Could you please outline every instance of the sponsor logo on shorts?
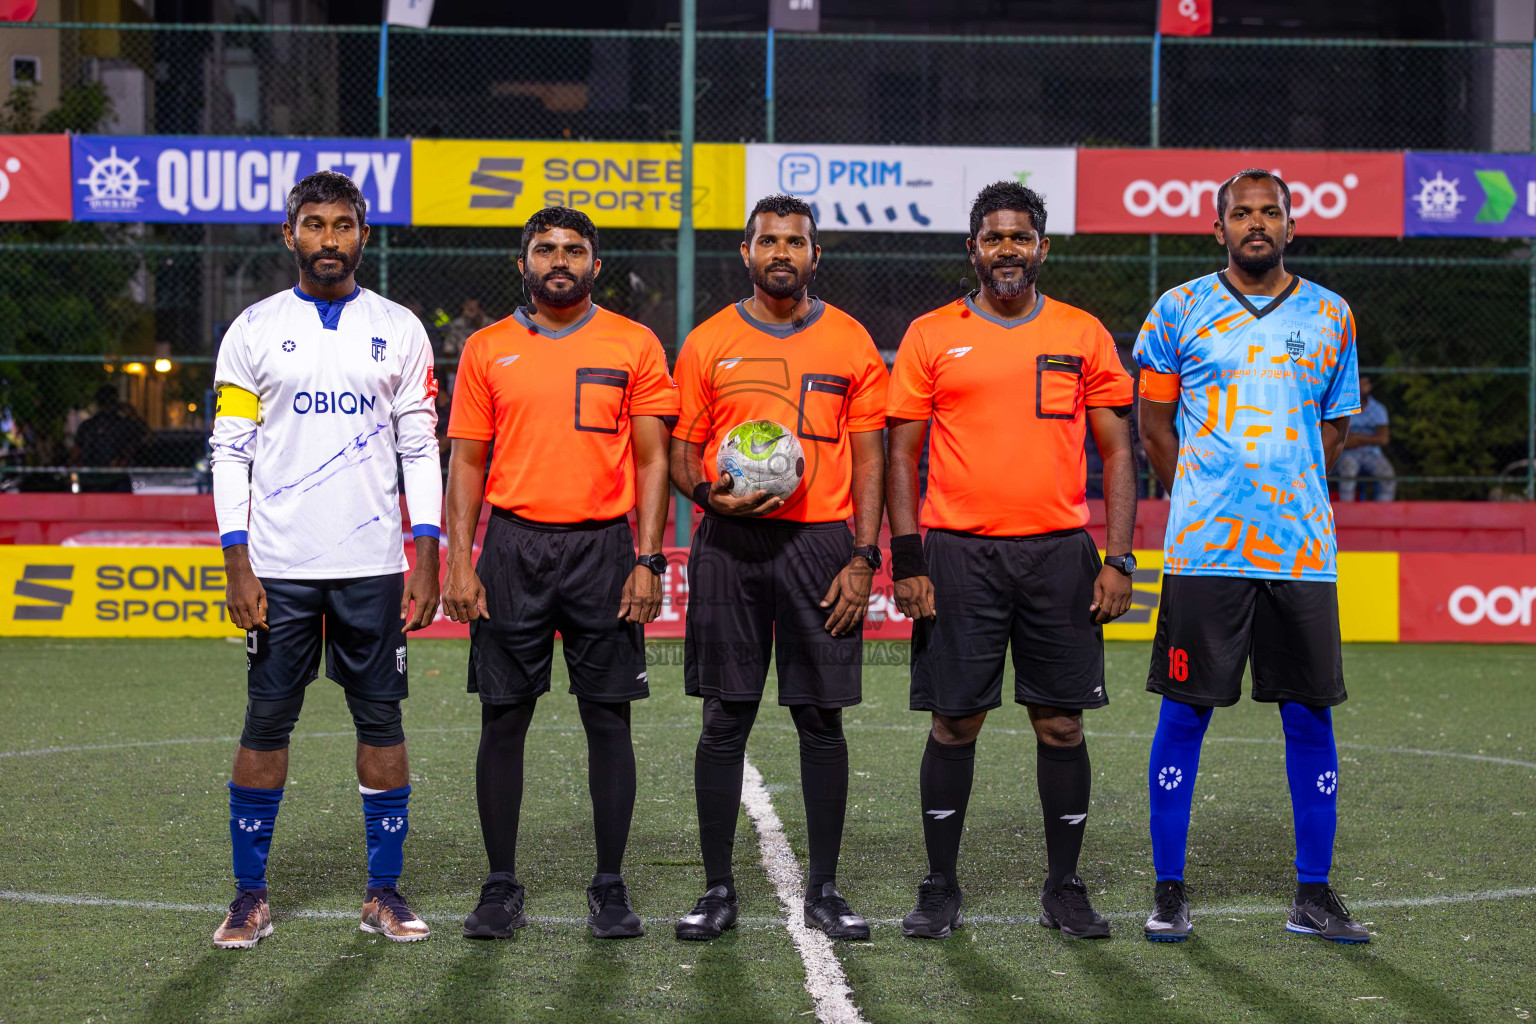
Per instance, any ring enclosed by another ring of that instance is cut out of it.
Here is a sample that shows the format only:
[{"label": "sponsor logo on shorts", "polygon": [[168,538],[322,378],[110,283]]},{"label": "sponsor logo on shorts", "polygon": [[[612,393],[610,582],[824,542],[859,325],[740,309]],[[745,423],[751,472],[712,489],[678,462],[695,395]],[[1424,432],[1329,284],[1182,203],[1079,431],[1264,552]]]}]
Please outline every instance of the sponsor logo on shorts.
[{"label": "sponsor logo on shorts", "polygon": [[402,674],[406,673],[407,655],[407,647],[402,645],[397,647],[395,654],[395,660],[397,673]]}]

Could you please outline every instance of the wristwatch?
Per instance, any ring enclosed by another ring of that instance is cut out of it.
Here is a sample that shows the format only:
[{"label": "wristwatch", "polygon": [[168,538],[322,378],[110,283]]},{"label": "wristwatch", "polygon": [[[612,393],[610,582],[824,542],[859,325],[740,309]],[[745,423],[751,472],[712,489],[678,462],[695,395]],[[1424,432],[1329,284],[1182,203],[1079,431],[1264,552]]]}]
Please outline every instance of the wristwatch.
[{"label": "wristwatch", "polygon": [[869,565],[873,571],[878,571],[882,563],[882,557],[881,550],[878,545],[855,547],[852,556],[864,559]]},{"label": "wristwatch", "polygon": [[1124,555],[1107,557],[1103,560],[1105,565],[1118,571],[1129,578],[1133,578],[1137,565],[1134,553],[1128,553]]},{"label": "wristwatch", "polygon": [[648,569],[658,576],[664,574],[668,566],[668,560],[664,553],[656,553],[637,557],[637,566],[644,567]]}]

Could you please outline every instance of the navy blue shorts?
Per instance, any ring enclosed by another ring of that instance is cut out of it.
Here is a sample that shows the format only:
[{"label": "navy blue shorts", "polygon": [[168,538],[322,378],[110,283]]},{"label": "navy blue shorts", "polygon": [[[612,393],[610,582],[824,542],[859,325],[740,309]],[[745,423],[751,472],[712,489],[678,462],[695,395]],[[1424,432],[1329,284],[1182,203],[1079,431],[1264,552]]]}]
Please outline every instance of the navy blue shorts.
[{"label": "navy blue shorts", "polygon": [[330,580],[261,579],[267,595],[269,629],[247,631],[248,693],[252,699],[274,701],[299,696],[317,676],[323,637],[327,676],[355,696],[369,701],[396,701],[408,697],[405,633],[399,611],[405,582],[402,573],[377,576]]}]

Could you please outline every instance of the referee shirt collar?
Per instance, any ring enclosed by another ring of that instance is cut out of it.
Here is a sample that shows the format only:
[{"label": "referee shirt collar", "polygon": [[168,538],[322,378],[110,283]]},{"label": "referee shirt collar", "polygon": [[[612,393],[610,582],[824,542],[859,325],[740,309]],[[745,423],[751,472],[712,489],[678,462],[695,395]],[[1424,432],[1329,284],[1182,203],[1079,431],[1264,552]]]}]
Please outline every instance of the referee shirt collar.
[{"label": "referee shirt collar", "polygon": [[599,308],[594,301],[589,307],[586,313],[575,322],[561,329],[553,331],[541,326],[530,319],[525,311],[526,307],[519,306],[513,313],[513,319],[521,326],[540,335],[553,340],[558,340],[566,337],[579,330],[592,320]]},{"label": "referee shirt collar", "polygon": [[771,323],[762,321],[752,316],[746,311],[744,299],[734,305],[740,316],[748,325],[773,337],[782,339],[790,337],[814,324],[823,314],[826,305],[819,298],[811,296],[811,309],[803,318],[789,323]]},{"label": "referee shirt collar", "polygon": [[1006,329],[1011,329],[1029,323],[1039,315],[1047,302],[1047,298],[1044,294],[1037,291],[1037,300],[1032,310],[1025,316],[1014,319],[1006,319],[998,317],[981,309],[974,301],[975,292],[968,294],[964,300],[966,307],[973,313]]}]

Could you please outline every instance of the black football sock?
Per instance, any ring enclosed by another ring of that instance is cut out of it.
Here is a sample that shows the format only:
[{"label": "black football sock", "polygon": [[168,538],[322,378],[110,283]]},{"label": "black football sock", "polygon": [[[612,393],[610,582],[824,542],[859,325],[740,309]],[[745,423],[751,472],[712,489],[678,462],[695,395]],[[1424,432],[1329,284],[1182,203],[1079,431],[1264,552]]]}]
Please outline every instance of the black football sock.
[{"label": "black football sock", "polygon": [[930,733],[920,768],[920,794],[924,835],[930,873],[942,875],[951,886],[958,886],[957,865],[959,848],[974,774],[975,742],[953,745],[940,744]]},{"label": "black football sock", "polygon": [[535,701],[520,704],[502,705],[482,704],[482,733],[476,761],[476,794],[483,838],[491,874],[501,873],[515,879],[516,847],[524,774],[524,749],[527,731],[534,712]]},{"label": "black football sock", "polygon": [[629,702],[603,703],[578,698],[578,708],[587,737],[589,788],[593,806],[596,849],[596,882],[617,880],[622,870],[622,863],[633,815],[636,792],[636,767],[630,729],[630,706]]},{"label": "black football sock", "polygon": [[759,708],[757,701],[723,701],[715,697],[706,697],[703,703],[703,727],[696,751],[695,782],[702,857],[706,875],[706,888],[725,886],[731,898],[735,898],[732,857],[736,828],[740,810],[746,742]]},{"label": "black football sock", "polygon": [[1089,806],[1091,786],[1091,768],[1085,740],[1073,747],[1053,747],[1037,741],[1037,783],[1043,811],[1048,864],[1047,886],[1056,886],[1076,874]]},{"label": "black football sock", "polygon": [[808,705],[791,706],[791,712],[799,734],[802,792],[806,810],[809,853],[808,889],[815,891],[835,880],[847,807],[849,764],[847,746],[841,724],[841,709],[824,709]]}]

